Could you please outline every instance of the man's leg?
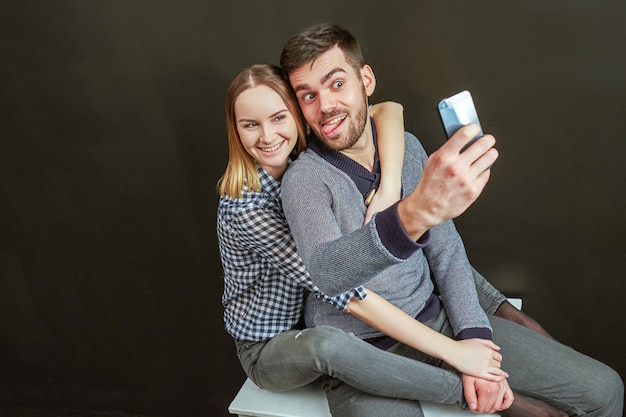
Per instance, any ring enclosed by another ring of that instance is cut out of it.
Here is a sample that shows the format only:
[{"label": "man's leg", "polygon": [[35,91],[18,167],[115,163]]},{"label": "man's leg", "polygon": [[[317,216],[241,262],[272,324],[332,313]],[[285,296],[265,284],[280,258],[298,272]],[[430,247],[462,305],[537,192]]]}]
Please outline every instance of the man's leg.
[{"label": "man's leg", "polygon": [[[518,324],[546,337],[553,339],[551,335],[535,320],[509,303],[504,295],[502,294],[485,279],[482,275],[472,268],[475,283],[480,304],[484,311],[489,315],[495,316]],[[512,417],[522,417],[526,416],[541,417],[567,417],[567,415],[542,401],[523,395],[518,392],[515,396],[516,399],[513,405],[509,409],[502,413],[503,416]]]},{"label": "man's leg", "polygon": [[[501,347],[503,358],[503,367],[510,375],[508,382],[515,393],[520,395],[521,401],[526,396],[549,404],[563,411],[569,415],[596,417],[621,416],[623,410],[624,388],[620,376],[611,368],[600,362],[526,328],[497,317],[490,317],[494,332],[494,342]],[[513,406],[507,415],[530,415]]]},{"label": "man's leg", "polygon": [[489,282],[485,277],[472,267],[472,271],[479,302],[483,310],[489,315],[494,315],[504,302],[506,302],[507,298]]},{"label": "man's leg", "polygon": [[322,326],[310,329],[289,331],[275,337],[266,343],[251,343],[250,346],[238,345],[238,354],[244,371],[259,387],[274,391],[284,391],[309,383],[323,374],[339,379],[361,391],[378,396],[414,400],[421,399],[434,402],[464,404],[461,378],[456,374],[401,355],[379,349],[352,335],[332,327]]},{"label": "man's leg", "polygon": [[523,312],[519,310],[506,300],[506,297],[502,294],[494,287],[477,271],[472,266],[472,271],[480,304],[484,311],[490,315],[494,315],[521,325],[547,337],[553,338],[538,322]]}]

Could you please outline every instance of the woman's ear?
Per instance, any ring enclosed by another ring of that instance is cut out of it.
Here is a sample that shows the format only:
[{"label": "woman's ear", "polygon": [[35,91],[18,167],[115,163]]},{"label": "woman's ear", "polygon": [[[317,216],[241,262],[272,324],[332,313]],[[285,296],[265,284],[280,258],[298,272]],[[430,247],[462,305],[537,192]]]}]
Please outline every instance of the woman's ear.
[{"label": "woman's ear", "polygon": [[361,70],[361,76],[365,89],[367,96],[371,96],[374,92],[376,84],[376,80],[372,68],[368,65],[364,65]]}]

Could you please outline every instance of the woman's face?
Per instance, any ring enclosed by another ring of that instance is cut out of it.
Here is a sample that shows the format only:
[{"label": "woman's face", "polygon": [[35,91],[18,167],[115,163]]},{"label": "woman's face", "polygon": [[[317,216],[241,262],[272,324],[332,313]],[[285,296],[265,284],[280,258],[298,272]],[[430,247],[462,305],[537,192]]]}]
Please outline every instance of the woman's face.
[{"label": "woman's face", "polygon": [[287,160],[297,141],[298,134],[296,121],[279,94],[267,86],[261,85],[246,90],[237,97],[234,108],[237,128],[244,149],[248,152],[261,167],[276,179],[280,180],[287,167]]}]

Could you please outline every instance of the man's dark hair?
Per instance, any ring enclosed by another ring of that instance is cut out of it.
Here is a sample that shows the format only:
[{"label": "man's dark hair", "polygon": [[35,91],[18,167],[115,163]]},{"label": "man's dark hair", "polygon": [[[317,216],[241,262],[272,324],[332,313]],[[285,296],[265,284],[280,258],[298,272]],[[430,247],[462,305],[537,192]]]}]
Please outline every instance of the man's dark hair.
[{"label": "man's dark hair", "polygon": [[281,55],[280,64],[286,77],[296,69],[308,63],[312,64],[318,57],[334,47],[337,46],[342,50],[348,63],[358,73],[364,65],[364,61],[359,44],[355,37],[347,30],[337,25],[328,23],[324,23],[311,26],[290,39],[283,49]]}]

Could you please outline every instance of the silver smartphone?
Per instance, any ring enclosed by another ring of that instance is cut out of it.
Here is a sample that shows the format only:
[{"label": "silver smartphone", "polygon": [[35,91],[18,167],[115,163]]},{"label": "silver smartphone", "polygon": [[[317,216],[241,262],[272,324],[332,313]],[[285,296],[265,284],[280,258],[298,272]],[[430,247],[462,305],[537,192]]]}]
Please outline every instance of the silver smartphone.
[{"label": "silver smartphone", "polygon": [[[444,98],[439,102],[438,107],[439,112],[446,134],[448,138],[454,134],[458,129],[470,123],[480,124],[472,97],[469,91],[465,90],[448,98]],[[461,149],[461,153],[477,139],[483,136],[482,127],[480,132],[467,144]]]}]

